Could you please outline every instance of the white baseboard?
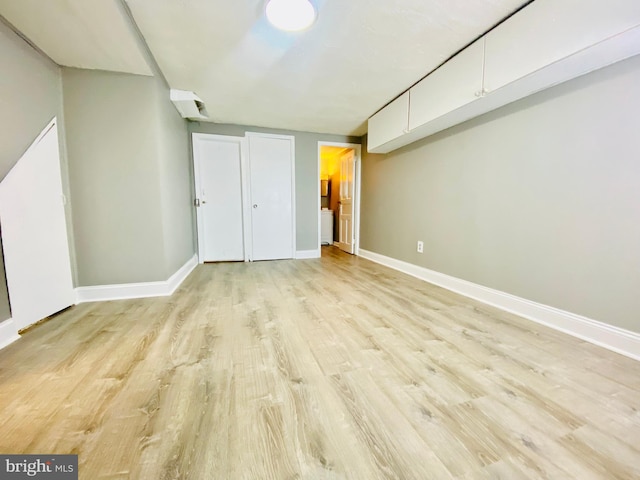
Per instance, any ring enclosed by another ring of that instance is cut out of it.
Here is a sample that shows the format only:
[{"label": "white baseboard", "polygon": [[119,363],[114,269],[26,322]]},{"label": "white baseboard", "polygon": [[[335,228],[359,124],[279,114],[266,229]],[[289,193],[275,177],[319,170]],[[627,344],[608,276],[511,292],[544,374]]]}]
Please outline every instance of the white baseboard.
[{"label": "white baseboard", "polygon": [[171,295],[198,264],[198,258],[195,254],[175,273],[166,281],[161,281],[138,283],[123,284],[81,287],[76,288],[77,303],[100,301],[129,299],[150,297],[167,296]]},{"label": "white baseboard", "polygon": [[316,249],[312,250],[306,250],[296,251],[295,259],[309,259],[320,258],[321,254],[320,249]]},{"label": "white baseboard", "polygon": [[167,280],[168,291],[168,295],[172,295],[198,264],[198,258],[197,254],[193,254],[195,255],[190,259]]},{"label": "white baseboard", "polygon": [[9,319],[0,323],[0,349],[5,347],[12,343],[20,338],[17,332],[17,329],[14,323],[13,319]]},{"label": "white baseboard", "polygon": [[592,319],[486,287],[373,252],[362,249],[358,252],[361,257],[391,268],[452,291],[552,328],[634,359],[640,360],[640,334],[603,323]]}]

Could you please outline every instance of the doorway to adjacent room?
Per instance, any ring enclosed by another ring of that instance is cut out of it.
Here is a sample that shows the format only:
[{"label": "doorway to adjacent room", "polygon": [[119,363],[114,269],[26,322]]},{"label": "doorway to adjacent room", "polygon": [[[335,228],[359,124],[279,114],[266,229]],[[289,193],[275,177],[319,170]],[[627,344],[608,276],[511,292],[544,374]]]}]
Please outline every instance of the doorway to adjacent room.
[{"label": "doorway to adjacent room", "polygon": [[360,176],[361,146],[357,144],[328,142],[318,142],[318,196],[319,200],[318,223],[318,240],[320,245],[333,245],[350,254],[358,254],[359,242],[360,184]]}]

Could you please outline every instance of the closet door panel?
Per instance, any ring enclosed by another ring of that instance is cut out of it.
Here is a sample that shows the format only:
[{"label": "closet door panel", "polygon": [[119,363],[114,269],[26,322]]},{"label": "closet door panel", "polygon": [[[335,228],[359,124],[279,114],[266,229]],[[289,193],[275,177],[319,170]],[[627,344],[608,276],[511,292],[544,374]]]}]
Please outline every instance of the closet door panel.
[{"label": "closet door panel", "polygon": [[269,260],[294,258],[295,248],[294,197],[293,183],[294,177],[294,137],[275,135],[268,135],[248,133],[250,177],[252,260]]}]

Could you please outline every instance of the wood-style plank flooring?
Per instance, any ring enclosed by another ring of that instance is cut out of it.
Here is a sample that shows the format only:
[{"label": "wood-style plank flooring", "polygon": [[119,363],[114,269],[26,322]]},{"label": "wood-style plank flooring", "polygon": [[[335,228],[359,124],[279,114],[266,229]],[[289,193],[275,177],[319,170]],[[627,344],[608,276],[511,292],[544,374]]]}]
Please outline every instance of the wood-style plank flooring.
[{"label": "wood-style plank flooring", "polygon": [[199,265],[172,297],[79,305],[30,330],[21,340],[0,351],[0,453],[78,453],[81,479],[249,479],[581,479],[640,479],[640,363],[332,248],[323,248],[323,259]]}]

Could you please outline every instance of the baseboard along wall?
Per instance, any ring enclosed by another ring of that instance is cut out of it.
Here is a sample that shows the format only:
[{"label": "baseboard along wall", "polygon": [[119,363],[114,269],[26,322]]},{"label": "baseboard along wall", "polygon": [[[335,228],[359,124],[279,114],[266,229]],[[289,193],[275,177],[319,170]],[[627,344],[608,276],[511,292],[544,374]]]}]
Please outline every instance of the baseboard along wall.
[{"label": "baseboard along wall", "polygon": [[12,343],[20,338],[19,334],[17,333],[17,329],[12,319],[8,319],[0,323],[0,349],[5,347]]},{"label": "baseboard along wall", "polygon": [[634,359],[640,360],[640,334],[620,328],[595,320],[553,307],[535,302],[422,267],[360,248],[359,256],[462,295],[544,325]]},{"label": "baseboard along wall", "polygon": [[76,288],[77,303],[140,298],[150,297],[167,296],[171,295],[198,264],[198,257],[196,254],[166,281],[161,281],[137,283],[122,284],[81,287]]}]

